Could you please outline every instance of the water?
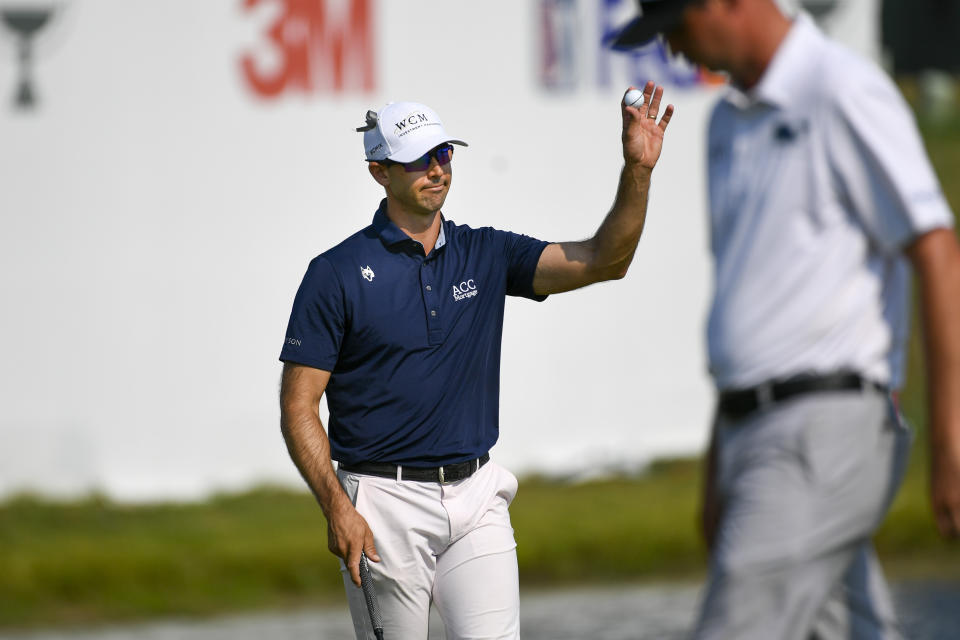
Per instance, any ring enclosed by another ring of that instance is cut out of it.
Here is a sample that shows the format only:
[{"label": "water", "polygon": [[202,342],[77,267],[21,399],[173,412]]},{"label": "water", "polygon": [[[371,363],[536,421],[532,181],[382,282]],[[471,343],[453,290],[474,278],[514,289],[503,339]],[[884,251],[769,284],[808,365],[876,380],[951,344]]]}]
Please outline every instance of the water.
[{"label": "water", "polygon": [[[699,591],[697,586],[658,585],[611,588],[586,588],[524,593],[521,599],[522,637],[526,640],[678,640],[685,637],[696,607]],[[332,640],[352,638],[352,627],[345,607],[302,612],[247,615],[209,621],[171,621],[77,632],[51,631],[0,636],[0,640],[217,640]],[[960,638],[960,583],[939,583],[926,582],[896,584],[894,593],[906,637],[915,640],[950,640]],[[431,621],[430,640],[444,640],[442,622],[435,617]]]}]

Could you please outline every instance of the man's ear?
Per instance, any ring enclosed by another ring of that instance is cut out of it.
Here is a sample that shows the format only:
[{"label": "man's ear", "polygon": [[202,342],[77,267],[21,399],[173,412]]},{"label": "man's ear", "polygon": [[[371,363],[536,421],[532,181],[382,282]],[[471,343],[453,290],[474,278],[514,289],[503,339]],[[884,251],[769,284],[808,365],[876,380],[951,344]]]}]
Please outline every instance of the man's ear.
[{"label": "man's ear", "polygon": [[368,170],[371,175],[380,185],[385,187],[389,185],[390,181],[389,173],[387,167],[377,162],[368,162]]}]

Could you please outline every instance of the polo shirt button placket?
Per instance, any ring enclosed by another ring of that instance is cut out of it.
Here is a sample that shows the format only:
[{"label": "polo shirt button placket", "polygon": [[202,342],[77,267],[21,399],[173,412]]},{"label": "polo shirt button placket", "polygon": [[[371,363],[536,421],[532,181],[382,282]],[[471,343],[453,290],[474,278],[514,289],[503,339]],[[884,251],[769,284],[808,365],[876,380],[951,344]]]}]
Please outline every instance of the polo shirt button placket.
[{"label": "polo shirt button placket", "polygon": [[429,262],[425,261],[420,265],[421,281],[424,291],[424,307],[427,312],[428,344],[435,345],[442,343],[442,331],[438,317],[438,301],[434,292],[431,284],[423,283],[423,279],[432,278],[432,269],[429,268]]}]

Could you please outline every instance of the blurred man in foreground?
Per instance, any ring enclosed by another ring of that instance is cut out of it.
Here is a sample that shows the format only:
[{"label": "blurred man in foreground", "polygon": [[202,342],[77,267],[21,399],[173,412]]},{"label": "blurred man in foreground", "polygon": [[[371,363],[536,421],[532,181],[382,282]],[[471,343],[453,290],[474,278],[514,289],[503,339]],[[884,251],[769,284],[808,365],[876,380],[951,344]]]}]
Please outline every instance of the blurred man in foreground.
[{"label": "blurred man in foreground", "polygon": [[[378,113],[368,112],[363,141],[370,174],[385,193],[371,225],[312,260],[296,297],[282,353],[281,426],[290,454],[320,504],[328,522],[328,546],[340,559],[357,638],[373,638],[362,592],[358,568],[362,552],[374,562],[370,568],[382,612],[385,637],[393,640],[426,639],[431,604],[437,604],[449,638],[519,639],[519,596],[515,544],[508,509],[518,487],[514,476],[491,460],[488,452],[498,439],[500,346],[506,295],[535,299],[625,275],[644,226],[650,180],[673,109],[670,105],[657,121],[662,91],[647,83],[643,108],[621,106],[623,167],[615,202],[594,236],[586,241],[551,244],[513,233],[458,225],[440,212],[451,184],[453,144],[466,144],[447,135],[436,112],[418,103],[389,103]],[[326,391],[330,413],[329,440],[319,419],[318,403]],[[336,473],[330,459],[340,462]]]},{"label": "blurred man in foreground", "polygon": [[710,575],[696,630],[697,639],[899,638],[889,595],[870,542],[901,481],[911,441],[894,400],[902,384],[910,307],[910,263],[919,277],[929,385],[932,497],[939,528],[948,537],[960,532],[960,250],[952,230],[953,218],[927,157],[911,114],[895,86],[877,67],[825,38],[808,17],[786,18],[772,0],[640,0],[641,14],[614,38],[614,48],[638,47],[662,33],[672,50],[710,69],[729,73],[732,89],[716,106],[710,120],[707,147],[711,240],[715,263],[715,294],[708,322],[709,362],[720,395],[705,476],[703,527],[711,553]]}]

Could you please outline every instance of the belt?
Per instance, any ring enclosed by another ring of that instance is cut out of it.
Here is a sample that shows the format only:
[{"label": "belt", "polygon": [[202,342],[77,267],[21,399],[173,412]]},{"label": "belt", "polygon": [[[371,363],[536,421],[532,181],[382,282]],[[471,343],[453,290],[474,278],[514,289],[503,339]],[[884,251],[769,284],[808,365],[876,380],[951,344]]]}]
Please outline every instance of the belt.
[{"label": "belt", "polygon": [[887,389],[884,385],[868,380],[855,373],[843,372],[819,376],[801,376],[781,381],[770,381],[751,388],[723,391],[719,395],[718,412],[724,416],[730,418],[742,418],[759,409],[768,407],[780,401],[807,393],[831,391],[875,389],[885,393]]},{"label": "belt", "polygon": [[429,468],[405,466],[376,462],[363,462],[339,465],[339,469],[349,472],[411,481],[434,482],[445,484],[465,479],[471,476],[491,459],[488,453],[478,458],[459,463]]}]

